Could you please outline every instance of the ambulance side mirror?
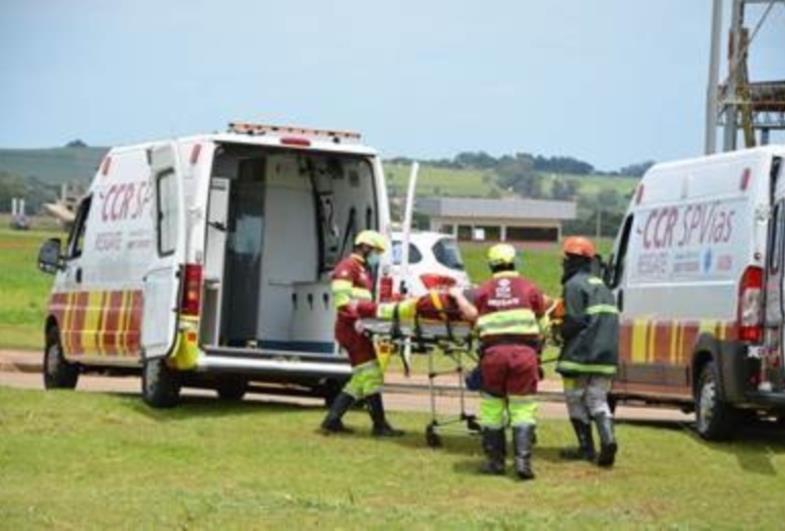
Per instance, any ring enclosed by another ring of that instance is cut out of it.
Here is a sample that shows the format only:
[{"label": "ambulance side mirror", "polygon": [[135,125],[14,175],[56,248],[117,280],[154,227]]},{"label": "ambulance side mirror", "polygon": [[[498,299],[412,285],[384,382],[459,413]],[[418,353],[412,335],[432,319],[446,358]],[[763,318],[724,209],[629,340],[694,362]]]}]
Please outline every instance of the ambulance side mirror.
[{"label": "ambulance side mirror", "polygon": [[61,248],[62,244],[60,238],[52,238],[45,242],[40,249],[38,257],[38,268],[45,273],[54,274],[58,271],[64,268],[64,261],[61,252]]}]

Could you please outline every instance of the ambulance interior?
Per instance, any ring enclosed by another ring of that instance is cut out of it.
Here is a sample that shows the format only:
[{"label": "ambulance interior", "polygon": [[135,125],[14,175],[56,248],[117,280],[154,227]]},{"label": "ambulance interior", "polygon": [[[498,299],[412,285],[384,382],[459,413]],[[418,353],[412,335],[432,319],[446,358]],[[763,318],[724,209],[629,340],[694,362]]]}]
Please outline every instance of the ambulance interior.
[{"label": "ambulance interior", "polygon": [[200,340],[204,346],[282,353],[334,354],[333,331],[334,313],[328,275],[337,262],[350,251],[354,235],[361,230],[379,227],[372,161],[364,156],[233,144],[218,146],[214,160],[208,203]]}]

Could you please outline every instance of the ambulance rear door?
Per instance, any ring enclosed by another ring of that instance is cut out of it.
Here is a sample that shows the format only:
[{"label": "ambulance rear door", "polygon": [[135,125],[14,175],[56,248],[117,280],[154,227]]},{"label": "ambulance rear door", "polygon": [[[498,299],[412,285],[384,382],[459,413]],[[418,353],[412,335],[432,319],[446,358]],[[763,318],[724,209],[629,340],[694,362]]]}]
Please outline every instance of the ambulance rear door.
[{"label": "ambulance rear door", "polygon": [[[775,157],[772,162],[770,177],[770,190],[771,212],[769,219],[766,268],[765,301],[765,316],[766,342],[776,352],[783,356],[783,343],[785,332],[785,299],[783,295],[785,291],[785,179],[783,179],[783,158]],[[783,360],[774,361],[767,358],[767,365],[781,366]],[[767,374],[768,377],[777,377],[773,374]]]},{"label": "ambulance rear door", "polygon": [[141,339],[143,354],[148,359],[166,356],[171,352],[175,344],[178,322],[181,281],[185,259],[186,229],[186,209],[184,204],[183,177],[176,144],[170,142],[153,146],[148,152],[151,171],[150,175],[154,201],[152,207],[156,251],[143,278],[144,304]]}]

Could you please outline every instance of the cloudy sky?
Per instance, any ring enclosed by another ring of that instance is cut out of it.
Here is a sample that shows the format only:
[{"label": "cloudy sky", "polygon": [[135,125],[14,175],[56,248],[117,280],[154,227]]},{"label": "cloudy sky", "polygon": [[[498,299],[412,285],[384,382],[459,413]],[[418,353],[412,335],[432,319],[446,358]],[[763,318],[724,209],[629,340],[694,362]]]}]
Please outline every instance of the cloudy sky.
[{"label": "cloudy sky", "polygon": [[[577,156],[605,170],[649,158],[663,160],[699,154],[702,150],[711,7],[711,0],[620,0],[414,1],[312,0],[289,1],[81,0],[1,0],[0,11],[0,147],[45,147],[80,138],[93,145],[109,145],[223,129],[231,119],[289,123],[357,130],[386,156],[447,157],[463,150],[484,150],[495,155],[519,151]],[[785,79],[785,6],[776,6],[754,44],[751,71],[760,78]],[[753,26],[763,9],[756,8],[749,19]]]}]

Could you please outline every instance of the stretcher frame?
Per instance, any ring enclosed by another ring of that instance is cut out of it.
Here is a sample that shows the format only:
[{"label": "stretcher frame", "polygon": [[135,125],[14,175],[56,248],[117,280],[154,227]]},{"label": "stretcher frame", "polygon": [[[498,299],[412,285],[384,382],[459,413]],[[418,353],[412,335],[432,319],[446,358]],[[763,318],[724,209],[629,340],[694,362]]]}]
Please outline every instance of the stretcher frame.
[{"label": "stretcher frame", "polygon": [[[461,321],[423,319],[417,316],[411,323],[402,323],[396,316],[391,320],[363,319],[362,323],[366,331],[371,337],[392,343],[401,355],[407,375],[409,367],[407,356],[409,345],[413,351],[423,353],[428,356],[428,382],[430,409],[430,420],[425,429],[425,440],[427,445],[432,448],[442,447],[442,433],[468,433],[476,436],[481,430],[476,415],[468,413],[466,409],[466,387],[467,362],[478,363],[472,326],[468,323]],[[436,397],[438,391],[435,379],[451,375],[457,376],[457,387],[460,410],[457,415],[439,414]],[[453,366],[448,369],[436,370],[435,359],[439,355],[445,355],[453,361]],[[458,424],[465,425],[463,429],[456,428]]]}]

